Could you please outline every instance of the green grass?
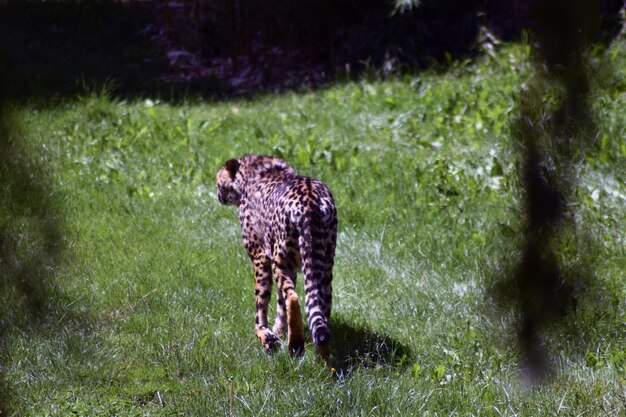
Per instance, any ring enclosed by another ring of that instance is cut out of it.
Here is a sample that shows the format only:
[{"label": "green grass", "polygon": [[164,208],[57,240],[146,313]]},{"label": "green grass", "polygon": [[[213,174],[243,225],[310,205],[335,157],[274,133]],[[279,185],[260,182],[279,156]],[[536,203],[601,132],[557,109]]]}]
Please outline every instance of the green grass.
[{"label": "green grass", "polygon": [[[4,296],[5,333],[2,357],[14,415],[51,416],[261,415],[613,415],[626,412],[626,290],[624,285],[626,212],[626,150],[625,91],[626,45],[620,42],[610,53],[616,81],[598,90],[596,104],[601,140],[581,172],[577,209],[587,253],[566,253],[566,262],[574,263],[582,256],[594,259],[594,290],[562,326],[552,326],[545,335],[553,360],[555,375],[543,385],[529,386],[523,382],[519,355],[515,346],[515,309],[496,308],[489,289],[512,265],[520,246],[521,228],[518,165],[508,126],[513,116],[516,92],[530,72],[523,47],[506,46],[493,57],[456,65],[444,73],[428,72],[396,81],[351,83],[309,93],[266,96],[249,101],[172,105],[157,101],[119,101],[97,91],[52,107],[39,104],[21,105],[11,111],[34,159],[47,168],[52,198],[64,214],[64,255],[52,272],[55,299],[49,316],[34,326],[21,319],[12,293]],[[253,334],[254,301],[251,266],[241,244],[236,211],[217,204],[213,175],[226,159],[248,153],[274,154],[283,157],[301,173],[323,179],[335,194],[340,222],[334,286],[333,335],[335,343],[332,369],[316,362],[310,344],[303,359],[291,359],[284,348],[267,358]],[[15,228],[17,235],[29,230],[27,214]]]}]

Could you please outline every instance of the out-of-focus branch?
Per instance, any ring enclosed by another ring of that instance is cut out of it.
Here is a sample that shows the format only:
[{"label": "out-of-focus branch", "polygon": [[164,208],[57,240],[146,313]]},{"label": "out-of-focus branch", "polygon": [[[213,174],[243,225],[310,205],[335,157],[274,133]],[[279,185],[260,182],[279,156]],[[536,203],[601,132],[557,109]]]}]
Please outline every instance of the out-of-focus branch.
[{"label": "out-of-focus branch", "polygon": [[[564,274],[561,262],[563,248],[561,236],[569,228],[574,228],[574,215],[572,209],[579,167],[596,131],[590,106],[591,85],[587,69],[590,46],[601,41],[600,10],[595,0],[549,0],[534,2],[532,6],[536,24],[532,33],[534,72],[521,94],[517,106],[517,117],[513,124],[514,140],[518,143],[522,162],[522,180],[524,191],[526,229],[521,257],[512,282],[521,313],[518,337],[527,375],[530,379],[538,379],[550,373],[550,363],[542,338],[542,332],[548,324],[565,316],[576,304],[576,290],[585,286],[583,282],[577,282],[582,274],[572,277]],[[548,108],[545,98],[547,93],[556,96],[556,107]]]}]

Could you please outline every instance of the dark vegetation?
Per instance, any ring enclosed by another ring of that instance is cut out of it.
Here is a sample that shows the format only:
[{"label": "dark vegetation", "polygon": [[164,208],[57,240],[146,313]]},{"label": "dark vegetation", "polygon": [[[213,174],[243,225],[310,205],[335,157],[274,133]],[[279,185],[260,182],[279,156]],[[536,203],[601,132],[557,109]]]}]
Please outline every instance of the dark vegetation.
[{"label": "dark vegetation", "polygon": [[[123,2],[105,0],[87,1],[66,0],[62,1],[8,1],[0,6],[0,54],[8,82],[4,90],[5,97],[15,100],[31,97],[64,97],[106,85],[120,97],[147,96],[168,99],[186,97],[220,97],[289,89],[304,89],[365,75],[389,76],[433,65],[445,65],[453,60],[471,57],[489,47],[490,32],[503,39],[517,39],[525,29],[532,29],[536,22],[531,12],[533,0],[485,1],[473,0],[423,1],[409,7],[402,7],[390,0],[267,1],[242,0],[226,1],[204,0],[131,1]],[[601,38],[610,40],[619,30],[621,0],[601,0],[600,5]]]},{"label": "dark vegetation", "polygon": [[113,88],[120,96],[161,95],[159,88],[173,87],[159,80],[168,72],[167,64],[162,55],[162,51],[151,39],[152,10],[157,2],[70,1],[11,1],[0,5],[0,58],[4,73],[3,97],[7,100],[50,99],[71,97],[81,92],[98,90],[106,86]]}]

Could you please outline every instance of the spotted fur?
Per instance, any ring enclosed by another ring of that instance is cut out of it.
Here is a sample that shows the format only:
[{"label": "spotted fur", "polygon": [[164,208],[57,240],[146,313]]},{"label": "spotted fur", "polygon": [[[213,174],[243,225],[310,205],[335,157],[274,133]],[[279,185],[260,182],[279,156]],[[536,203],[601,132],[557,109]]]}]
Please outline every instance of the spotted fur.
[{"label": "spotted fur", "polygon": [[[304,334],[298,296],[295,291],[296,273],[301,270],[304,276],[306,315],[312,339],[318,353],[323,358],[328,357],[330,336],[329,325],[332,300],[332,271],[334,260],[337,232],[337,219],[335,206],[330,190],[319,180],[299,175],[284,161],[276,157],[258,156],[246,156],[227,161],[217,174],[217,184],[218,198],[221,203],[238,206],[242,235],[244,246],[254,266],[256,307],[255,332],[265,350],[269,352],[275,348],[279,338],[287,332],[288,348],[293,355],[302,354],[304,349]],[[273,329],[268,326],[267,312],[273,282],[272,275],[278,287],[277,296],[277,314]]]}]

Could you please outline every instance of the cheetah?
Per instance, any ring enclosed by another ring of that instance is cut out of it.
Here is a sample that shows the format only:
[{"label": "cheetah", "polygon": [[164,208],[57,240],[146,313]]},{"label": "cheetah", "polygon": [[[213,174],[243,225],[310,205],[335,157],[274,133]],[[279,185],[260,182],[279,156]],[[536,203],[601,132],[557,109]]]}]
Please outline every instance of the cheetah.
[{"label": "cheetah", "polygon": [[[241,230],[244,247],[254,267],[256,312],[255,317],[255,333],[265,351],[269,353],[276,349],[279,338],[287,332],[287,345],[291,356],[301,356],[304,351],[304,332],[298,296],[295,291],[297,272],[302,271],[304,276],[306,316],[312,340],[320,357],[326,361],[330,353],[330,332],[329,327],[332,299],[332,282],[337,233],[337,214],[332,195],[327,186],[317,179],[299,175],[283,160],[277,157],[248,155],[238,159],[230,159],[221,167],[216,176],[218,200],[221,204],[238,206]],[[267,312],[273,283],[272,275],[277,285],[277,313],[274,325],[271,329],[268,324]]]}]

